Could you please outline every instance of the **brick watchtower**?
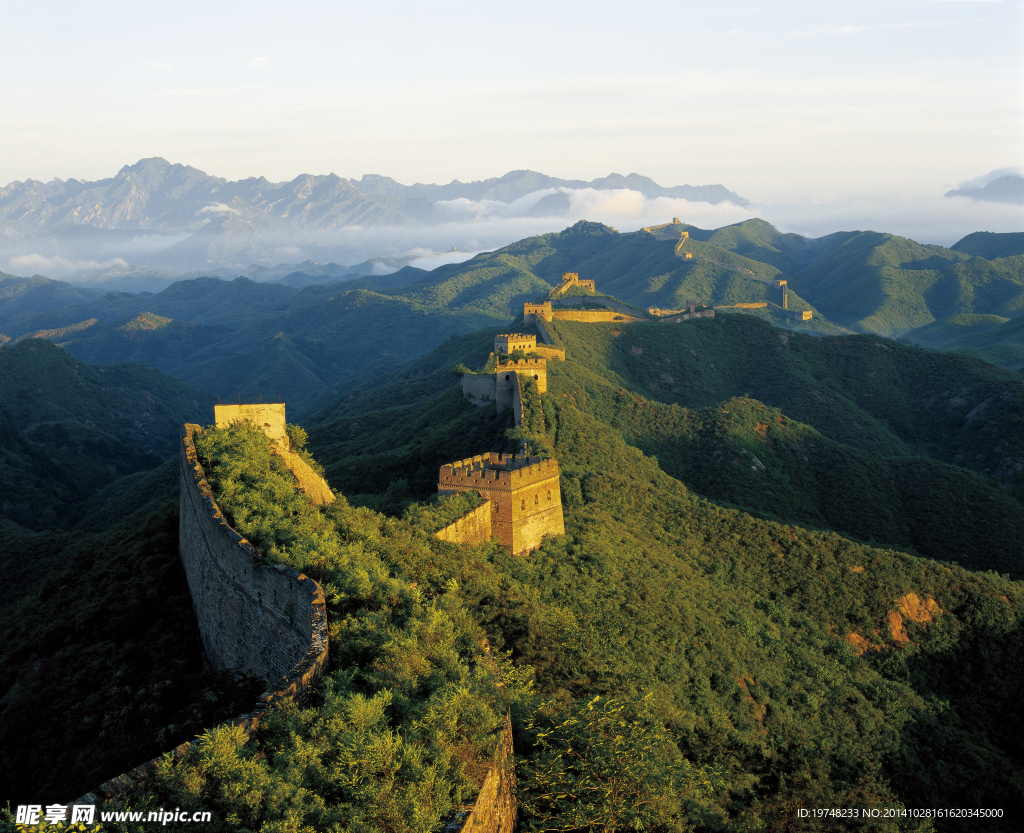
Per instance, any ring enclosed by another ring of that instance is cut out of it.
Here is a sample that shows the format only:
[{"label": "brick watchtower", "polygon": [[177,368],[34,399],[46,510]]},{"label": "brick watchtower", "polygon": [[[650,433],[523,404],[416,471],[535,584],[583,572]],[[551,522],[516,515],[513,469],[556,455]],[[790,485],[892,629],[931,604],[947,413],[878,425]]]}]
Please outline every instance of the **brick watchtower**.
[{"label": "brick watchtower", "polygon": [[515,334],[500,334],[495,337],[494,352],[510,355],[517,350],[525,352],[530,352],[535,351],[537,344],[537,339],[535,335],[531,335],[514,333]]},{"label": "brick watchtower", "polygon": [[491,534],[515,555],[525,554],[539,547],[546,534],[564,534],[564,521],[560,496],[560,474],[557,460],[521,455],[507,455],[488,453],[442,466],[439,473],[438,492],[443,495],[474,490],[492,504],[491,521]]}]

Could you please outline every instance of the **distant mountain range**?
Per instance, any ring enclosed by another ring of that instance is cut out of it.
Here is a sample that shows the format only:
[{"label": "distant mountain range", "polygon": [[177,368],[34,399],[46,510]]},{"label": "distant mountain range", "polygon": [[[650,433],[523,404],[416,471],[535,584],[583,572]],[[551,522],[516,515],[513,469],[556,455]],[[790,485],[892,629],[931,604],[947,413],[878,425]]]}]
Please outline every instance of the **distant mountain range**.
[{"label": "distant mountain range", "polygon": [[1013,174],[1001,176],[982,186],[967,186],[946,192],[945,197],[966,197],[980,201],[1024,205],[1024,177]]},{"label": "distant mountain range", "polygon": [[[0,190],[0,212],[8,222],[35,229],[62,230],[80,226],[115,230],[194,231],[211,220],[235,217],[272,228],[276,222],[303,228],[332,229],[355,224],[369,226],[443,222],[450,218],[439,211],[435,203],[460,199],[497,201],[508,204],[542,191],[593,189],[598,190],[630,189],[651,197],[671,197],[716,204],[727,201],[746,206],[747,201],[720,185],[662,187],[647,177],[635,173],[625,176],[614,174],[588,182],[547,176],[533,171],[512,171],[501,177],[464,183],[404,185],[389,177],[369,174],[356,181],[334,175],[301,175],[288,182],[273,183],[262,177],[231,181],[156,157],[123,167],[116,176],[93,182],[55,179],[48,183],[35,180],[11,183]],[[553,209],[564,203],[551,200],[545,204]],[[558,216],[555,210],[542,216]]]},{"label": "distant mountain range", "polygon": [[[585,189],[602,190],[631,189],[649,198],[668,197],[716,204],[726,202],[744,206],[748,201],[720,185],[662,187],[646,176],[614,174],[590,181],[560,179],[531,171],[512,171],[501,177],[472,182],[404,185],[389,177],[369,174],[355,181],[334,175],[302,175],[288,182],[271,182],[262,177],[231,181],[158,157],[123,167],[114,177],[95,181],[65,180],[12,182],[0,190],[0,253],[11,271],[107,276],[172,270],[180,274],[195,270],[240,269],[250,264],[294,263],[306,259],[351,263],[378,254],[393,254],[417,247],[451,246],[444,228],[488,216],[531,218],[570,216],[573,192]],[[382,239],[384,229],[403,229],[401,234]],[[378,237],[366,236],[371,228]]]}]

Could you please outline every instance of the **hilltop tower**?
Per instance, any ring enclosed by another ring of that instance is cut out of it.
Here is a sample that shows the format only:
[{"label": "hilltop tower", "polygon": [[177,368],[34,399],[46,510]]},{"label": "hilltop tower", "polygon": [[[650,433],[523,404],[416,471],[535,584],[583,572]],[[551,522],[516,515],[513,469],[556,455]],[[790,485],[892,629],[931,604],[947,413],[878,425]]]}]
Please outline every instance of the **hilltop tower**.
[{"label": "hilltop tower", "polygon": [[438,491],[442,496],[474,490],[491,504],[491,535],[515,555],[526,554],[540,546],[545,535],[565,534],[564,521],[560,493],[560,472],[557,460],[524,455],[506,455],[489,453],[443,465],[439,470]]},{"label": "hilltop tower", "polygon": [[285,403],[261,403],[259,404],[235,404],[214,406],[214,419],[216,429],[225,428],[234,423],[249,421],[262,428],[265,434],[281,448],[288,449],[289,443],[286,432]]},{"label": "hilltop tower", "polygon": [[525,352],[532,352],[536,350],[537,346],[537,339],[535,335],[521,334],[500,334],[495,337],[494,348],[494,352],[509,355],[518,350]]},{"label": "hilltop tower", "polygon": [[774,282],[775,288],[781,288],[782,292],[782,307],[784,310],[788,310],[788,284],[786,279],[779,279]]}]

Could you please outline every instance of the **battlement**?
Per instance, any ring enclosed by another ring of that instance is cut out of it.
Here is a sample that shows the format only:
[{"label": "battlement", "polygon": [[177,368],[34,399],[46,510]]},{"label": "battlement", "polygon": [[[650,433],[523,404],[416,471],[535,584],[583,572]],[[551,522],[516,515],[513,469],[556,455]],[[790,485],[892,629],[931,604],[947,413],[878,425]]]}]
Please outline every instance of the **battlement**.
[{"label": "battlement", "polygon": [[499,353],[510,354],[517,350],[528,352],[535,350],[537,346],[537,339],[535,335],[514,333],[512,334],[500,334],[495,337],[494,350]]},{"label": "battlement", "polygon": [[558,460],[541,458],[535,456],[489,453],[446,464],[440,468],[438,489],[443,492],[446,487],[463,487],[456,490],[462,491],[467,487],[487,490],[513,491],[559,475]]},{"label": "battlement", "polygon": [[564,522],[560,493],[560,472],[557,460],[525,455],[507,455],[487,453],[444,465],[439,469],[438,492],[442,495],[474,490],[491,505],[490,533],[500,543],[508,547],[514,555],[521,555],[539,547],[547,534],[564,534]]},{"label": "battlement", "polygon": [[649,233],[658,230],[671,227],[677,225],[681,225],[681,221],[678,217],[674,217],[671,222],[642,228],[641,231]]},{"label": "battlement", "polygon": [[549,298],[557,298],[566,292],[570,287],[575,286],[597,292],[594,280],[580,280],[578,273],[567,272],[563,273],[561,282],[549,292]]},{"label": "battlement", "polygon": [[546,369],[546,359],[542,358],[525,358],[523,359],[514,359],[506,361],[499,360],[496,365],[497,371],[515,370],[517,372],[526,372],[538,369]]}]

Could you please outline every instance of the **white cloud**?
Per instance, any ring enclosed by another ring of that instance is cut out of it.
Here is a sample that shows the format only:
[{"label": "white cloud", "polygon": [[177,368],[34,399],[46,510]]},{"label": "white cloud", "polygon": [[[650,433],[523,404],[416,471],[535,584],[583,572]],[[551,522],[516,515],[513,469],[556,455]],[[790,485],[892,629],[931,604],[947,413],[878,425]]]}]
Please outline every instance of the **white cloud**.
[{"label": "white cloud", "polygon": [[412,260],[409,265],[422,269],[430,271],[435,269],[443,265],[454,263],[461,263],[471,259],[481,252],[476,251],[470,252],[458,250],[460,251],[436,252],[432,252],[424,256]]},{"label": "white cloud", "polygon": [[966,235],[976,231],[1017,232],[1024,230],[1024,209],[1020,206],[947,198],[937,195],[932,197],[912,199],[896,197],[860,196],[838,200],[780,204],[764,204],[753,207],[757,214],[783,231],[818,237],[838,231],[871,230],[890,233],[909,238],[923,244],[936,244],[948,247]]},{"label": "white cloud", "polygon": [[77,271],[99,269],[126,268],[129,264],[121,258],[113,258],[105,261],[87,260],[76,260],[58,256],[52,257],[37,253],[10,256],[7,261],[6,269],[12,273],[28,276],[34,274],[42,274],[48,276],[65,276]]},{"label": "white cloud", "polygon": [[217,215],[224,215],[237,213],[235,209],[223,203],[216,203],[205,206],[196,213],[200,215],[206,214]]}]

